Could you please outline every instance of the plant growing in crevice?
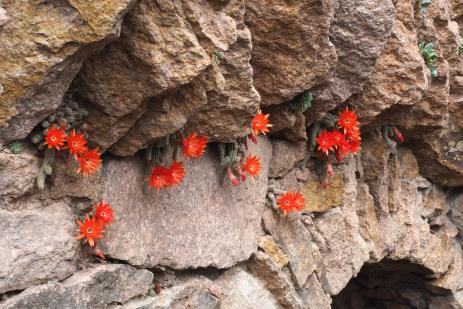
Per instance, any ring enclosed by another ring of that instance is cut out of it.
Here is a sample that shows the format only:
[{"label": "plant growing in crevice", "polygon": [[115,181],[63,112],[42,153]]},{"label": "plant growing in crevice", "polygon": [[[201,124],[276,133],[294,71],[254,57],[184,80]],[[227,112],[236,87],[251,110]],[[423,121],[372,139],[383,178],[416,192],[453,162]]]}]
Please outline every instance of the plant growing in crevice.
[{"label": "plant growing in crevice", "polygon": [[429,6],[432,2],[432,0],[419,0],[420,10],[420,11],[422,14],[426,14]]},{"label": "plant growing in crevice", "polygon": [[[242,183],[246,180],[246,176],[244,172],[241,167],[244,162],[246,146],[245,138],[239,141],[235,141],[230,143],[218,143],[219,161],[220,165],[224,170],[222,181],[223,184],[226,178],[228,178],[234,186],[238,186],[240,178]],[[239,175],[239,180],[238,177],[236,175]]]},{"label": "plant growing in crevice", "polygon": [[392,140],[394,140],[397,142],[402,143],[406,140],[402,134],[396,126],[392,125],[383,125],[381,129],[381,133],[383,138],[388,146],[393,147],[395,147],[396,143]]},{"label": "plant growing in crevice", "polygon": [[13,142],[8,145],[8,149],[14,154],[18,154],[22,152],[23,146],[22,142],[18,141],[14,141],[16,142]]},{"label": "plant growing in crevice", "polygon": [[78,173],[82,172],[84,176],[92,174],[98,170],[101,164],[100,154],[97,149],[88,150],[86,138],[88,137],[83,119],[88,113],[85,109],[79,107],[78,103],[73,98],[73,91],[71,90],[65,97],[62,104],[57,111],[50,115],[44,120],[33,130],[29,136],[31,142],[36,145],[38,150],[43,152],[44,159],[38,172],[36,180],[37,186],[41,191],[45,186],[46,177],[52,174],[53,170],[52,166],[57,152],[67,149],[70,155],[74,157],[79,163]]},{"label": "plant growing in crevice", "polygon": [[93,214],[87,213],[84,217],[77,220],[76,221],[78,228],[79,235],[76,237],[78,240],[82,239],[84,240],[84,244],[88,244],[93,250],[96,256],[102,259],[105,259],[103,252],[97,247],[97,240],[104,237],[104,228],[106,227],[114,221],[114,209],[108,204],[103,202],[95,204],[92,210]]},{"label": "plant growing in crevice", "polygon": [[316,159],[316,170],[322,181],[325,186],[327,185],[327,177],[334,175],[332,164],[336,162],[340,163],[345,155],[349,154],[355,154],[360,150],[361,140],[361,135],[357,115],[347,107],[337,115],[329,113],[322,119],[313,123],[308,129],[309,142],[306,156],[302,163],[302,168],[305,168],[312,157]]},{"label": "plant growing in crevice", "polygon": [[222,60],[224,56],[222,51],[215,51],[214,53],[214,57],[215,61],[217,64],[218,65],[220,65]]},{"label": "plant growing in crevice", "polygon": [[462,41],[459,45],[459,50],[458,51],[459,55],[463,54],[463,38],[461,38],[461,42]]},{"label": "plant growing in crevice", "polygon": [[291,212],[300,211],[304,208],[305,204],[305,199],[302,194],[298,192],[284,191],[276,187],[276,182],[274,179],[270,179],[269,181],[267,193],[266,198],[266,205],[276,210],[281,210],[284,216]]},{"label": "plant growing in crevice", "polygon": [[288,106],[291,110],[296,111],[304,112],[309,108],[311,107],[313,99],[313,97],[312,93],[308,91],[305,91],[299,94],[290,101],[289,100]]},{"label": "plant growing in crevice", "polygon": [[[160,139],[149,146],[145,152],[147,164],[150,171],[145,183],[144,192],[151,187],[155,188],[158,192],[162,188],[167,188],[172,186],[181,184],[186,174],[184,163],[178,159],[179,155],[179,147],[182,147],[184,157],[196,159],[201,157],[204,153],[207,146],[207,137],[198,135],[197,133],[193,133],[186,137],[183,137],[181,132],[177,132]],[[165,160],[168,155],[172,156],[171,160]]]},{"label": "plant growing in crevice", "polygon": [[430,43],[426,44],[425,42],[421,42],[418,46],[421,54],[424,60],[430,71],[431,77],[436,77],[437,75],[437,68],[436,61],[438,56],[437,55],[436,51],[435,51],[433,43]]}]

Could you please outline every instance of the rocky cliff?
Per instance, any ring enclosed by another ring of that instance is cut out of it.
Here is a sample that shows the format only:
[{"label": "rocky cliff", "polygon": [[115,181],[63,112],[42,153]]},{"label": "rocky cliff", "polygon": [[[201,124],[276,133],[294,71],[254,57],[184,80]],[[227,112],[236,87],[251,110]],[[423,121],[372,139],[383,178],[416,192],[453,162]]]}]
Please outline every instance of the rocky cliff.
[{"label": "rocky cliff", "polygon": [[[463,255],[460,233],[463,229],[463,0],[174,0],[0,0],[0,308],[312,308],[463,308]],[[43,191],[38,189],[35,180],[44,159],[31,132],[43,131],[44,121],[67,109],[63,103],[70,97],[85,112],[81,121],[91,145],[104,153],[102,167],[96,175],[84,177],[75,174],[76,165],[65,156],[57,156]],[[336,113],[346,105],[355,110],[361,123],[362,150],[334,165],[334,175],[322,184],[315,157],[301,168],[311,143],[311,129],[329,113]],[[177,132],[198,132],[208,137],[210,143],[203,158],[186,161],[187,174],[181,185],[168,190],[143,190],[147,170],[144,151]],[[259,109],[270,116],[271,132],[247,150],[261,158],[261,172],[254,182],[248,181],[238,186],[223,182],[217,143],[229,143],[245,138],[251,131],[250,122]],[[107,259],[99,259],[79,241],[76,222],[95,202],[104,200],[112,205],[117,217],[99,244]],[[300,192],[305,198],[305,208],[286,216],[266,205],[267,192],[273,187]],[[406,140],[401,143],[389,139],[387,129],[400,130]],[[295,101],[309,94],[312,99],[304,109],[291,108]],[[432,51],[418,47],[423,41]]]}]

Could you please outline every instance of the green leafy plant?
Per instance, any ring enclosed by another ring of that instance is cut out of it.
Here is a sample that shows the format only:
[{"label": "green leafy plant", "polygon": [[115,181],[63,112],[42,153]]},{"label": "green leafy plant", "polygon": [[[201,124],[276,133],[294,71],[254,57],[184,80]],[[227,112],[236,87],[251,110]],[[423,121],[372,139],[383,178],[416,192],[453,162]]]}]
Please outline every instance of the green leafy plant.
[{"label": "green leafy plant", "polygon": [[426,14],[429,6],[432,2],[432,0],[420,0],[420,11],[422,14]]},{"label": "green leafy plant", "polygon": [[309,108],[311,107],[313,99],[313,96],[311,92],[305,91],[293,98],[289,103],[289,108],[294,111],[299,111],[304,112]]},{"label": "green leafy plant", "polygon": [[8,147],[10,151],[14,154],[18,154],[22,151],[23,145],[20,141],[15,141],[17,142],[10,143]]},{"label": "green leafy plant", "polygon": [[431,77],[436,77],[437,75],[437,70],[436,61],[438,56],[434,48],[433,43],[430,43],[426,44],[425,42],[421,42],[418,46],[419,46],[420,52],[424,59],[430,71],[431,75]]}]

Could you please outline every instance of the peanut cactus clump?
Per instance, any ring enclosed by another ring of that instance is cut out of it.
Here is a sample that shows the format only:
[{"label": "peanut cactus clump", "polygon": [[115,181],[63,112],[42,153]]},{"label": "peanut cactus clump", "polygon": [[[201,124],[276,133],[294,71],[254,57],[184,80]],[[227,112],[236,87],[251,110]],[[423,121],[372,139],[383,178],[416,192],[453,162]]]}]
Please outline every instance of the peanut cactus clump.
[{"label": "peanut cactus clump", "polygon": [[294,111],[299,111],[303,113],[309,108],[311,107],[313,99],[313,96],[311,92],[305,91],[304,92],[298,95],[291,100],[288,105],[289,108]]}]

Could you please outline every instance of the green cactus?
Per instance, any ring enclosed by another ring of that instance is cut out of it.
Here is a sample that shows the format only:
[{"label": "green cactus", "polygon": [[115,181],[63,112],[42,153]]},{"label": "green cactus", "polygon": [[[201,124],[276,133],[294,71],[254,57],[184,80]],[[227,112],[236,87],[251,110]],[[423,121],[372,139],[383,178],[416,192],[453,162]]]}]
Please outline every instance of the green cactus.
[{"label": "green cactus", "polygon": [[47,175],[51,175],[52,173],[52,169],[51,164],[53,163],[54,159],[55,153],[54,149],[46,149],[45,152],[45,156],[41,166],[39,169],[36,180],[37,186],[39,190],[43,190],[45,187],[45,182]]},{"label": "green cactus", "polygon": [[11,143],[8,147],[10,151],[14,154],[18,154],[22,151],[23,145],[20,141],[16,141],[16,142]]},{"label": "green cactus", "polygon": [[427,44],[424,42],[420,42],[419,45],[420,52],[426,63],[430,71],[431,75],[431,77],[436,77],[437,75],[437,70],[436,61],[438,56],[434,48],[433,43],[429,43]]},{"label": "green cactus", "polygon": [[420,2],[420,11],[422,14],[426,14],[429,6],[432,2],[432,0],[419,0]]},{"label": "green cactus", "polygon": [[461,44],[460,42],[459,49],[459,55],[463,54],[463,41]]},{"label": "green cactus", "polygon": [[313,100],[313,96],[311,92],[305,91],[295,97],[290,101],[288,106],[291,110],[296,111],[305,112],[309,107],[310,109]]}]

